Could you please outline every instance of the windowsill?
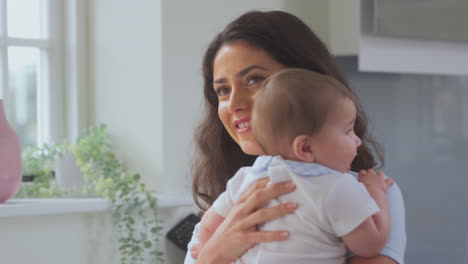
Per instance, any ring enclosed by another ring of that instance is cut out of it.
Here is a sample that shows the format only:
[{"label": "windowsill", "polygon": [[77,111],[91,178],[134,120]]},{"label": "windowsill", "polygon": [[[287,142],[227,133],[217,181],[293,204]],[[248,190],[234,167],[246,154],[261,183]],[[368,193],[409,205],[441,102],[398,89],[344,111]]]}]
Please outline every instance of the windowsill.
[{"label": "windowsill", "polygon": [[92,198],[78,198],[74,199],[51,198],[47,199],[13,199],[8,201],[4,204],[0,204],[0,218],[10,217],[27,216],[50,215],[65,214],[94,212],[107,211],[110,207],[110,203],[104,199]]},{"label": "windowsill", "polygon": [[[101,212],[109,210],[111,205],[109,201],[99,198],[49,198],[47,199],[13,199],[8,201],[4,204],[0,204],[0,218],[27,216],[52,215],[69,214],[84,213]],[[159,194],[156,196],[158,200],[158,204],[160,208],[168,208],[182,206],[189,206],[193,205],[192,197],[187,197]]]}]

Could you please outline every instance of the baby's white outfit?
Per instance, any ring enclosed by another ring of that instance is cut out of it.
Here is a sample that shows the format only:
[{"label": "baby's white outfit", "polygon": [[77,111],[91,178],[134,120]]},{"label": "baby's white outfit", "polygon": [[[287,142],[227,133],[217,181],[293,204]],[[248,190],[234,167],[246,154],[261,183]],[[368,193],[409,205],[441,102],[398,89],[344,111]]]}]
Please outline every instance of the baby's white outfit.
[{"label": "baby's white outfit", "polygon": [[363,184],[350,174],[338,172],[318,164],[292,161],[283,159],[279,156],[259,156],[252,167],[242,167],[229,181],[226,189],[213,204],[213,209],[220,215],[225,217],[239,198],[253,183],[262,178],[269,177],[271,183],[293,180],[297,189],[291,193],[279,197],[269,203],[267,207],[283,204],[289,201],[297,202],[298,206],[295,212],[269,222],[259,227],[260,230],[289,230],[289,238],[283,241],[258,244],[245,253],[236,263],[281,264],[289,263],[300,264],[345,264],[346,249],[340,238],[355,229],[365,220],[380,210],[376,203],[369,194]]}]

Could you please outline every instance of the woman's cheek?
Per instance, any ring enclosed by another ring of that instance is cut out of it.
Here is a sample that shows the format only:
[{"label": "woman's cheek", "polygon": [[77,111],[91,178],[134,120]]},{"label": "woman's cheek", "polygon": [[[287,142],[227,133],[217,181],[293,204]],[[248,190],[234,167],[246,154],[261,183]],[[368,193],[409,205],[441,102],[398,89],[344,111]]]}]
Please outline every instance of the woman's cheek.
[{"label": "woman's cheek", "polygon": [[232,138],[239,144],[236,134],[231,125],[231,115],[229,112],[228,107],[228,103],[226,102],[220,102],[218,106],[218,115],[224,127]]},{"label": "woman's cheek", "polygon": [[224,126],[225,126],[226,121],[228,118],[229,112],[228,114],[227,103],[225,102],[220,101],[218,107],[218,115]]}]

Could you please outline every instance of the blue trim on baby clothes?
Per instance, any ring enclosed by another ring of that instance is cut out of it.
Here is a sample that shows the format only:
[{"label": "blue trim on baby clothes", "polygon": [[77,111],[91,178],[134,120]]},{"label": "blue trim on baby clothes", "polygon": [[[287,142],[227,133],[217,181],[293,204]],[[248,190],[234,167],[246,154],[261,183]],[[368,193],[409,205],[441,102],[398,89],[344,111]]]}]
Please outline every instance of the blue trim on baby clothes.
[{"label": "blue trim on baby clothes", "polygon": [[255,173],[260,173],[267,172],[269,167],[273,160],[277,160],[283,163],[287,166],[289,170],[298,175],[303,176],[321,176],[329,174],[342,174],[337,171],[333,170],[329,168],[316,163],[301,162],[289,160],[285,160],[279,156],[259,156],[256,160],[252,167],[252,171]]},{"label": "blue trim on baby clothes", "polygon": [[274,157],[272,156],[258,156],[252,166],[251,171],[256,173],[260,173],[265,172],[267,171],[270,164]]}]

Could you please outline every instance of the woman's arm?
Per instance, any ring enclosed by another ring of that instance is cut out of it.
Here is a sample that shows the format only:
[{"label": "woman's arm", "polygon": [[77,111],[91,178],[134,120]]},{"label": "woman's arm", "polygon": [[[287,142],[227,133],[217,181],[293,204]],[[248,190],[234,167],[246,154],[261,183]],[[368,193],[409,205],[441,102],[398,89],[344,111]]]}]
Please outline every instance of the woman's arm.
[{"label": "woman's arm", "polygon": [[353,256],[348,258],[348,264],[404,264],[404,256],[407,243],[405,221],[405,210],[403,198],[399,187],[395,183],[388,189],[386,194],[389,206],[390,212],[391,229],[388,241],[379,256],[371,258],[364,258]]},{"label": "woman's arm", "polygon": [[207,264],[212,263],[222,264],[223,263],[230,263],[235,260],[257,243],[283,240],[287,238],[288,234],[286,231],[258,231],[256,227],[258,225],[277,218],[292,212],[296,209],[292,203],[266,208],[261,208],[266,204],[273,199],[294,190],[294,186],[289,182],[285,182],[268,185],[268,179],[262,179],[249,188],[241,197],[208,242],[203,247],[200,251],[197,260],[192,259],[190,251],[194,244],[198,243],[198,227],[194,232],[192,239],[188,246],[189,250],[186,256],[185,264],[203,263]]}]

